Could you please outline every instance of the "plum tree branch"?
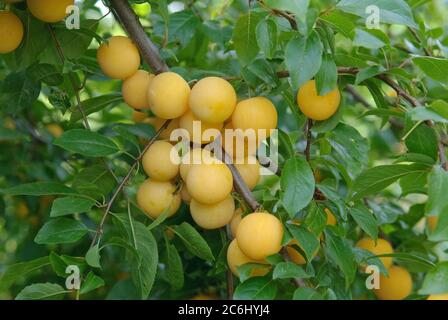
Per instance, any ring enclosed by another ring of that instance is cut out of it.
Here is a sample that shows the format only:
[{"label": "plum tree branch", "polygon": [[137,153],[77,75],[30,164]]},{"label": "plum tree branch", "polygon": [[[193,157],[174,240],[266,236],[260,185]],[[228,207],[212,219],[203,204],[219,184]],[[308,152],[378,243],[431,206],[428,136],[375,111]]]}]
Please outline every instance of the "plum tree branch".
[{"label": "plum tree branch", "polygon": [[110,0],[111,8],[115,15],[123,26],[131,39],[132,39],[139,49],[142,56],[151,68],[155,74],[168,71],[169,69],[166,63],[159,54],[159,50],[146,34],[140,22],[138,17],[132,9],[127,0]]}]

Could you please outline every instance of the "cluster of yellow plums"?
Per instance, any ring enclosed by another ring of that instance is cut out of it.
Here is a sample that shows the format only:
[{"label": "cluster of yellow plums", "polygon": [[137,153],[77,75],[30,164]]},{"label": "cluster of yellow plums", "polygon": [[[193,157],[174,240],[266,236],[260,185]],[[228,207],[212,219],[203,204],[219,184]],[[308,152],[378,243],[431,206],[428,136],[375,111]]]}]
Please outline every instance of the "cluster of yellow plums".
[{"label": "cluster of yellow plums", "polygon": [[[17,49],[20,45],[24,36],[24,27],[22,21],[13,13],[9,11],[0,11],[0,54],[10,53]],[[26,0],[27,6],[32,15],[38,19],[45,22],[52,23],[60,21],[67,15],[66,11],[68,7],[74,4],[74,0]],[[16,3],[24,0],[3,0],[7,3]]]},{"label": "cluster of yellow plums", "polygon": [[[374,290],[375,295],[382,300],[400,300],[405,298],[412,292],[413,286],[412,278],[409,272],[404,268],[393,264],[393,257],[379,257],[388,272],[388,276],[381,274],[379,281],[379,288]],[[359,240],[356,245],[358,247],[369,251],[377,256],[394,254],[393,246],[387,240],[379,238],[376,241],[367,237]],[[435,294],[431,295],[426,299],[431,300],[448,300],[448,293],[446,294]],[[431,224],[429,226],[431,229]]]}]

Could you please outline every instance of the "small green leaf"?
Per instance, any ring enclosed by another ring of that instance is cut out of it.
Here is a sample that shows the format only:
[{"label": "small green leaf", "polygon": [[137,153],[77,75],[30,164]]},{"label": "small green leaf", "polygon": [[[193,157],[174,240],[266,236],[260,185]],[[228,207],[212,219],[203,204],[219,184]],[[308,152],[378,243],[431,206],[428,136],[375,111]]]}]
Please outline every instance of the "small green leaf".
[{"label": "small green leaf", "polygon": [[83,280],[82,285],[80,290],[80,294],[85,294],[92,291],[105,285],[105,283],[103,279],[96,275],[91,271],[90,271],[85,279]]},{"label": "small green leaf", "polygon": [[6,291],[19,279],[50,264],[48,255],[37,259],[19,263],[8,266],[0,279],[0,292]]},{"label": "small green leaf", "polygon": [[240,284],[236,289],[234,295],[234,300],[270,300],[274,299],[277,293],[277,284],[270,277],[266,276],[267,277],[254,277],[247,280]]},{"label": "small green leaf", "polygon": [[378,235],[378,228],[376,220],[371,212],[365,206],[359,203],[357,205],[349,209],[350,214],[358,225],[364,231],[373,239],[377,239]]},{"label": "small green leaf", "polygon": [[78,153],[88,157],[100,157],[110,155],[115,153],[119,151],[118,146],[110,139],[98,133],[83,129],[73,129],[65,132],[62,136],[55,140],[54,144],[74,153]]},{"label": "small green leaf", "polygon": [[432,270],[428,272],[425,276],[421,289],[419,290],[419,294],[425,295],[430,294],[444,294],[448,292],[448,262],[441,262]]},{"label": "small green leaf", "polygon": [[73,214],[80,213],[88,212],[95,203],[93,199],[81,198],[72,196],[70,197],[58,198],[53,202],[50,214],[51,217],[55,217]]},{"label": "small green leaf", "polygon": [[38,196],[53,195],[79,195],[76,191],[62,184],[53,182],[35,182],[33,183],[23,184],[2,190],[2,193],[6,195],[16,196],[19,195]]},{"label": "small green leaf", "polygon": [[259,51],[259,47],[257,41],[256,33],[256,29],[257,25],[262,18],[260,14],[250,11],[247,14],[240,16],[236,23],[233,34],[233,41],[236,52],[243,65],[248,65],[257,55]]},{"label": "small green leaf", "polygon": [[299,211],[307,206],[313,198],[315,187],[314,177],[311,169],[306,160],[302,157],[297,156],[286,161],[286,163],[282,171],[281,181],[281,202],[291,218],[293,218]]},{"label": "small green leaf", "polygon": [[101,268],[100,260],[99,245],[100,244],[96,244],[95,246],[89,248],[89,249],[86,254],[86,256],[85,258],[88,265],[95,268]]},{"label": "small green leaf", "polygon": [[296,264],[292,262],[280,262],[275,268],[273,274],[273,279],[278,279],[299,278],[310,278],[312,275],[309,274],[303,270],[303,268]]},{"label": "small green leaf", "polygon": [[293,296],[293,300],[324,300],[323,296],[319,293],[313,288],[303,287],[296,289]]},{"label": "small green leaf", "polygon": [[189,224],[183,221],[183,223],[173,228],[174,233],[182,240],[189,251],[194,255],[204,260],[214,260],[214,257],[210,248],[207,243],[195,228],[194,228]]},{"label": "small green leaf", "polygon": [[64,294],[68,292],[64,288],[57,284],[49,283],[37,283],[26,287],[16,296],[15,300],[57,300],[61,299]]},{"label": "small green leaf", "polygon": [[71,219],[65,218],[56,218],[48,221],[39,231],[35,238],[35,242],[38,244],[52,244],[71,243],[76,242],[82,238],[88,232],[88,228],[84,224],[79,221]]},{"label": "small green leaf", "polygon": [[310,80],[316,75],[320,68],[322,63],[323,46],[317,33],[314,31],[307,37],[296,37],[290,40],[285,49],[285,62],[290,74],[293,90],[296,90],[305,83]]}]

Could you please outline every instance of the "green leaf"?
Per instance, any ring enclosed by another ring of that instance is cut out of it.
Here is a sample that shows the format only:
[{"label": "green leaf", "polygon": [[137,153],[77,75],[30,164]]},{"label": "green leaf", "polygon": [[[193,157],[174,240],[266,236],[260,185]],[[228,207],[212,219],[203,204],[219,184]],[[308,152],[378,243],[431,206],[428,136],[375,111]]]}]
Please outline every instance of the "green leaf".
[{"label": "green leaf", "polygon": [[51,283],[37,283],[26,287],[16,296],[15,300],[57,300],[61,299],[64,294],[68,292],[64,288],[57,284]]},{"label": "green leaf", "polygon": [[324,300],[323,296],[319,293],[313,288],[303,287],[296,289],[293,296],[293,300]]},{"label": "green leaf", "polygon": [[366,232],[371,238],[376,240],[378,236],[378,228],[376,220],[371,212],[365,206],[359,203],[357,205],[349,209],[349,213],[362,230]]},{"label": "green leaf", "polygon": [[435,160],[437,159],[438,151],[437,141],[437,137],[436,133],[434,129],[425,125],[421,124],[411,132],[408,136],[405,141],[406,146],[409,152],[413,153],[417,153],[424,154],[430,157]]},{"label": "green leaf", "polygon": [[181,258],[175,246],[168,243],[167,246],[167,263],[168,261],[167,270],[167,277],[172,289],[175,290],[181,290],[184,285],[184,274],[182,262]]},{"label": "green leaf", "polygon": [[435,216],[439,217],[436,227],[429,235],[429,239],[432,241],[442,241],[448,239],[448,199],[446,192],[448,189],[448,172],[444,171],[441,167],[435,166],[428,176],[428,199],[426,205],[426,216]]},{"label": "green leaf", "polygon": [[234,295],[234,300],[273,300],[277,293],[277,284],[271,278],[267,276],[265,277],[254,277],[247,280],[240,284],[236,289]]},{"label": "green leaf", "polygon": [[51,36],[46,23],[39,20],[34,17],[29,10],[25,11],[15,11],[21,19],[24,25],[24,32],[25,36],[22,41],[20,47],[13,52],[9,54],[11,63],[15,69],[25,69],[39,59],[41,55],[51,42]]},{"label": "green leaf", "polygon": [[41,89],[40,83],[27,76],[25,72],[21,72],[19,73],[9,73],[6,77],[0,84],[0,103],[3,111],[10,114],[14,114],[28,107],[32,106],[39,96]]},{"label": "green leaf", "polygon": [[314,176],[310,167],[306,160],[302,157],[295,157],[286,161],[285,165],[282,171],[281,180],[281,201],[283,206],[286,210],[291,218],[292,218],[296,215],[298,211],[306,207],[313,198],[315,186]]},{"label": "green leaf", "polygon": [[273,275],[273,279],[278,279],[299,278],[309,278],[313,275],[308,274],[303,268],[296,264],[292,262],[282,262],[278,264],[277,264],[274,270]]},{"label": "green leaf", "polygon": [[39,231],[34,240],[38,244],[54,244],[71,243],[76,242],[82,238],[88,232],[88,228],[84,224],[79,221],[71,219],[65,218],[56,218],[48,221]]},{"label": "green leaf", "polygon": [[355,25],[353,21],[349,17],[349,15],[344,13],[340,11],[333,11],[329,13],[320,17],[319,18],[325,22],[332,27],[332,28],[346,37],[353,40],[355,33]]},{"label": "green leaf", "polygon": [[199,24],[200,24],[200,20],[193,11],[189,10],[183,10],[170,15],[170,17],[168,25],[168,29],[170,42],[176,41],[180,42],[182,46],[186,46],[191,40],[195,34]]},{"label": "green leaf", "polygon": [[113,93],[111,94],[107,94],[92,98],[82,101],[81,105],[83,112],[82,113],[77,105],[69,109],[73,112],[70,117],[70,123],[73,123],[83,118],[83,113],[87,116],[91,114],[102,110],[106,108],[106,107],[118,105],[118,104],[123,102],[123,98],[121,94],[117,93]]},{"label": "green leaf", "polygon": [[90,247],[86,254],[85,258],[88,265],[95,268],[101,268],[100,260],[99,245],[100,244],[96,244],[95,246]]},{"label": "green leaf", "polygon": [[288,224],[288,229],[292,235],[295,240],[297,240],[307,259],[309,261],[312,259],[316,252],[319,247],[319,241],[316,235],[311,232],[305,227],[302,225]]},{"label": "green leaf", "polygon": [[101,287],[105,286],[105,283],[103,279],[96,275],[95,275],[91,270],[83,281],[82,284],[80,291],[80,294],[85,294]]},{"label": "green leaf", "polygon": [[418,107],[414,108],[407,113],[413,121],[423,121],[430,120],[444,124],[448,123],[448,103],[442,100],[436,100],[427,107]]},{"label": "green leaf", "polygon": [[33,81],[38,82],[42,81],[43,82],[50,86],[55,86],[59,85],[63,83],[64,79],[60,72],[54,65],[48,64],[35,64],[27,69],[27,74]]},{"label": "green leaf", "polygon": [[264,3],[269,7],[285,11],[288,11],[294,14],[297,19],[304,23],[306,21],[308,6],[309,8],[309,0],[265,0]]},{"label": "green leaf", "polygon": [[336,64],[331,55],[325,53],[322,60],[322,64],[319,71],[316,76],[316,84],[318,93],[322,96],[327,94],[336,88],[337,86],[338,73]]},{"label": "green leaf", "polygon": [[381,66],[374,65],[376,66],[373,66],[361,69],[357,74],[355,84],[358,85],[364,81],[370,78],[372,78],[380,74],[386,70]]},{"label": "green leaf", "polygon": [[189,224],[184,221],[183,223],[173,228],[174,233],[181,239],[187,248],[190,252],[192,254],[204,260],[214,260],[214,257],[210,248],[207,243],[198,232],[196,229]]},{"label": "green leaf", "polygon": [[4,292],[8,290],[17,280],[46,266],[50,265],[49,258],[48,256],[37,258],[37,259],[19,263],[8,266],[0,279],[0,292]]},{"label": "green leaf", "polygon": [[367,250],[356,247],[353,247],[352,250],[353,251],[356,262],[359,265],[374,265],[378,267],[380,272],[384,274],[384,275],[388,275],[388,273],[387,269],[382,262],[380,258],[379,258],[371,252]]},{"label": "green leaf", "polygon": [[110,139],[98,133],[83,129],[74,129],[64,132],[62,136],[55,140],[54,144],[74,153],[78,153],[88,157],[100,157],[110,155],[115,153],[119,151],[118,146]]},{"label": "green leaf", "polygon": [[277,25],[275,20],[269,19],[261,19],[256,28],[256,35],[257,43],[259,47],[263,52],[268,59],[272,59],[275,53],[277,45]]},{"label": "green leaf", "polygon": [[88,212],[95,203],[95,201],[91,199],[75,197],[74,195],[69,197],[59,198],[53,201],[53,202],[50,214],[51,217],[55,217],[73,214]]},{"label": "green leaf", "polygon": [[378,0],[374,1],[368,0],[342,0],[337,4],[337,8],[341,9],[342,11],[354,14],[366,19],[371,15],[370,11],[366,10],[370,5],[374,5],[379,8],[380,17],[379,18],[381,23],[398,24],[402,24],[413,28],[417,27],[413,17],[411,9],[407,3],[403,0]]},{"label": "green leaf", "polygon": [[147,299],[155,280],[159,258],[157,244],[152,232],[148,231],[145,225],[133,219],[129,220],[130,216],[123,214],[113,214],[116,224],[121,227],[123,233],[127,238],[129,243],[135,250],[138,254],[138,256],[133,255],[131,262],[131,273],[133,281],[137,288],[139,288],[141,299]]},{"label": "green leaf", "polygon": [[355,277],[356,273],[356,264],[355,257],[351,249],[351,247],[346,240],[337,235],[330,229],[325,229],[325,244],[324,246],[327,257],[336,264],[343,273],[344,273],[347,287],[352,283]]},{"label": "green leaf", "polygon": [[418,293],[423,295],[436,294],[444,294],[448,292],[448,262],[440,262],[434,269],[430,271],[426,274],[421,288]]},{"label": "green leaf", "polygon": [[369,49],[375,49],[373,50],[379,49],[385,46],[386,44],[380,39],[371,33],[365,30],[357,28],[355,31],[355,37],[353,41],[353,45],[359,47],[363,47]]},{"label": "green leaf", "polygon": [[441,83],[448,84],[448,59],[429,57],[414,57],[413,61],[427,76]]},{"label": "green leaf", "polygon": [[290,40],[285,49],[285,62],[290,74],[293,90],[296,90],[305,83],[313,78],[317,73],[321,67],[323,50],[323,46],[317,33],[314,31],[307,37],[296,37]]},{"label": "green leaf", "polygon": [[383,165],[372,168],[365,171],[355,180],[351,193],[352,200],[358,200],[366,196],[380,192],[399,179],[413,173],[419,173],[427,171],[427,167],[419,164],[403,165],[405,164],[397,164],[393,165]]},{"label": "green leaf", "polygon": [[259,47],[257,41],[256,32],[256,28],[258,24],[262,18],[260,14],[254,13],[250,11],[247,14],[240,16],[236,23],[233,34],[233,38],[234,47],[239,58],[243,65],[248,65],[257,55],[259,51]]},{"label": "green leaf", "polygon": [[108,169],[104,163],[90,165],[85,168],[75,176],[74,181],[73,179],[72,187],[79,191],[81,193],[93,198],[97,199],[101,199],[114,189],[116,181],[112,174]]},{"label": "green leaf", "polygon": [[1,192],[6,195],[16,196],[19,195],[35,196],[54,195],[79,195],[76,191],[62,184],[53,182],[36,182],[32,183],[24,184],[5,189]]},{"label": "green leaf", "polygon": [[400,179],[400,185],[402,192],[402,196],[406,196],[410,194],[415,193],[426,194],[427,192],[427,188],[426,188],[428,172],[419,172],[421,173],[410,174]]}]

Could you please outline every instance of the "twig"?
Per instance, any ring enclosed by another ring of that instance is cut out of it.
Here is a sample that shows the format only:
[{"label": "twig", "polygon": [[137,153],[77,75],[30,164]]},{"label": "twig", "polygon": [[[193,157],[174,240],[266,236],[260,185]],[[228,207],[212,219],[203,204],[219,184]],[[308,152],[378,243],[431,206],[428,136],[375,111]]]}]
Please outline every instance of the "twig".
[{"label": "twig", "polygon": [[351,94],[353,98],[364,106],[365,108],[369,109],[373,108],[372,107],[368,101],[351,85],[347,85],[345,88],[346,91]]},{"label": "twig", "polygon": [[[421,40],[419,36],[414,29],[413,29],[409,27],[408,29],[416,41],[420,44],[422,44],[422,41]],[[422,45],[422,48],[426,55],[428,56],[432,56],[431,52],[425,47]]]},{"label": "twig", "polygon": [[308,119],[306,133],[306,142],[305,155],[307,162],[310,162],[311,157],[310,152],[311,154],[312,135],[312,134],[311,130],[313,125],[313,121],[312,119]]},{"label": "twig", "polygon": [[167,120],[155,134],[148,142],[143,150],[136,159],[130,168],[127,174],[121,182],[108,202],[100,223],[97,229],[94,237],[92,240],[91,246],[95,245],[97,239],[103,232],[103,227],[112,206],[117,197],[129,180],[134,170],[145,153],[156,140],[160,135],[168,126],[172,120]]}]

